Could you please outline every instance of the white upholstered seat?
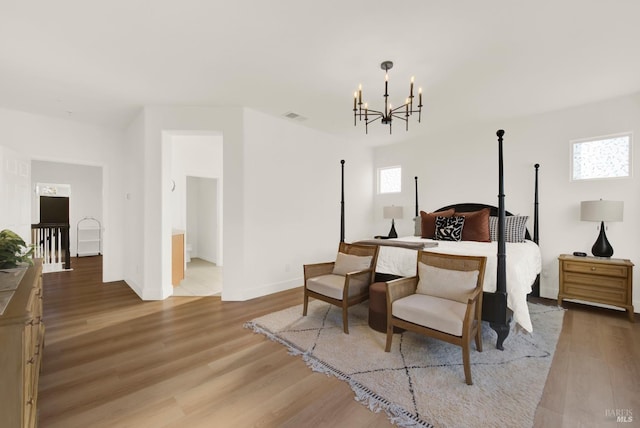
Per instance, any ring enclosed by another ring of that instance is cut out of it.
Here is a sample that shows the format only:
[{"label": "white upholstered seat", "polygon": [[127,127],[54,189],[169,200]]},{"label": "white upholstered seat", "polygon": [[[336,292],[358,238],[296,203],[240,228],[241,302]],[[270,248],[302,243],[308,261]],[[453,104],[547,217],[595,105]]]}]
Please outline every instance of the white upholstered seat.
[{"label": "white upholstered seat", "polygon": [[394,326],[449,342],[462,347],[463,363],[466,383],[472,385],[470,365],[470,341],[475,338],[476,349],[482,352],[481,324],[482,290],[486,261],[485,256],[466,256],[419,251],[417,261],[417,276],[390,281],[387,287],[387,338],[385,351],[389,352],[392,345]]},{"label": "white upholstered seat", "polygon": [[394,317],[416,324],[424,326],[428,326],[433,329],[457,336],[462,336],[463,322],[467,305],[456,301],[420,294],[413,294],[393,302],[392,311]]},{"label": "white upholstered seat", "polygon": [[[338,300],[343,300],[343,295],[345,283],[345,275],[328,274],[312,278],[307,280],[307,289]],[[351,279],[348,295],[349,298],[368,292],[369,283],[368,279],[363,280],[359,279]]]},{"label": "white upholstered seat", "polygon": [[369,295],[369,285],[373,282],[378,252],[378,246],[349,244],[341,242],[335,262],[318,263],[304,265],[304,296],[303,315],[306,317],[309,297],[319,299],[342,308],[344,332],[348,334],[348,307],[368,299]]}]

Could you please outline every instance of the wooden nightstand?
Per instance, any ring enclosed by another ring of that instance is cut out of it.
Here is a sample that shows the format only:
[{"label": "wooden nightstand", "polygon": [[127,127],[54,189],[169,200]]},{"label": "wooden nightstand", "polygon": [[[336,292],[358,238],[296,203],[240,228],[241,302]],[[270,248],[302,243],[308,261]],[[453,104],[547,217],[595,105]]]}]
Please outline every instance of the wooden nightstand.
[{"label": "wooden nightstand", "polygon": [[571,255],[560,255],[559,259],[559,283],[558,304],[561,305],[564,299],[575,299],[620,307],[626,309],[630,321],[634,323],[634,311],[632,301],[632,288],[633,284],[632,275],[634,264],[626,259],[610,259],[591,257],[578,257]]}]

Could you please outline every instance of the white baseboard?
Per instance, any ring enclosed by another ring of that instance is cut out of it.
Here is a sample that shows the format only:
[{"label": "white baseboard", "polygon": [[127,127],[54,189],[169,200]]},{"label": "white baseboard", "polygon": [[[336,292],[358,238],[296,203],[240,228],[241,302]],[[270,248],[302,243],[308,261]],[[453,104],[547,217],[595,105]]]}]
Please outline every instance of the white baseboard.
[{"label": "white baseboard", "polygon": [[125,284],[135,292],[140,298],[144,300],[142,295],[142,291],[138,284],[134,281],[130,279],[124,279]]},{"label": "white baseboard", "polygon": [[237,292],[225,292],[225,288],[223,287],[221,298],[224,301],[243,301],[268,295],[302,286],[304,282],[303,277],[276,283],[262,285],[249,289],[244,289]]}]

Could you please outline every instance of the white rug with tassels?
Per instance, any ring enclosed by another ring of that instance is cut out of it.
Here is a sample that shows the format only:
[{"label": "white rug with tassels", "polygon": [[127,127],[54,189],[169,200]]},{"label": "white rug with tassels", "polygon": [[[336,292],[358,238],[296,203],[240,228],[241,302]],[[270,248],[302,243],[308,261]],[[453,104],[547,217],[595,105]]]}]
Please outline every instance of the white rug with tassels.
[{"label": "white rug with tassels", "polygon": [[255,319],[244,326],[287,347],[292,355],[300,355],[313,370],[332,375],[349,383],[355,393],[355,399],[374,411],[385,411],[393,423],[402,427],[532,427],[536,409],[541,397],[561,329],[564,312],[561,308],[530,303],[529,307],[534,329],[533,334],[513,327],[504,344],[505,351],[495,349],[496,334],[483,322],[483,352],[477,352],[473,343],[471,354],[473,386],[465,385],[460,347],[408,332],[394,335],[391,353],[384,352],[386,335],[368,327],[368,302],[349,308],[349,335],[342,333],[341,308],[311,299],[307,318],[302,316],[302,304]]}]

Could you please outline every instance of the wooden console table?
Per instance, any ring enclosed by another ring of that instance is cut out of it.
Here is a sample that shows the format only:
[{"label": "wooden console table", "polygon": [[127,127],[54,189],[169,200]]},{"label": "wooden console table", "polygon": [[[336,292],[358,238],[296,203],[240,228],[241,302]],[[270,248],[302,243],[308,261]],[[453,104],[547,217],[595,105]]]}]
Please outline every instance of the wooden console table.
[{"label": "wooden console table", "polygon": [[0,377],[2,385],[0,389],[0,411],[2,427],[12,428],[33,427],[37,426],[37,414],[38,382],[44,342],[44,325],[42,321],[42,267],[41,260],[37,259],[33,266],[20,273],[21,278],[12,285],[7,279],[15,273],[0,273],[4,278],[0,280],[0,299],[4,302],[0,317]]}]

